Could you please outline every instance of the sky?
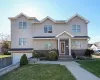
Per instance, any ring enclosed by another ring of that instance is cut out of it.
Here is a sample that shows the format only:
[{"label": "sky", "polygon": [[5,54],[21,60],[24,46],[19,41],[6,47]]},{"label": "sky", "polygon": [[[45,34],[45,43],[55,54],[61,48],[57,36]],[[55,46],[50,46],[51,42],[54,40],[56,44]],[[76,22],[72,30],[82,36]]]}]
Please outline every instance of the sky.
[{"label": "sky", "polygon": [[28,16],[35,17],[36,17],[40,20],[47,16],[49,16],[54,19],[57,20],[66,20],[77,13],[89,20],[91,22],[88,25],[88,36],[92,38],[89,41],[89,43],[92,43],[100,41],[100,24],[99,26],[100,20],[100,0],[0,0],[0,33],[6,34],[7,35],[11,34],[10,26],[10,22],[8,18],[9,17],[13,17],[17,15],[22,12]]}]

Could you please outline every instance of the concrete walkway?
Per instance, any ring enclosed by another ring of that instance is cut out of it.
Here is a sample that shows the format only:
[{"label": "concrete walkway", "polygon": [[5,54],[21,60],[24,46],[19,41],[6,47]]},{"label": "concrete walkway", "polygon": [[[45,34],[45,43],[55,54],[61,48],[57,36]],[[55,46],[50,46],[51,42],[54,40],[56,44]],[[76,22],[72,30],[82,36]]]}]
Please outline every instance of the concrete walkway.
[{"label": "concrete walkway", "polygon": [[91,73],[79,66],[79,64],[73,61],[66,62],[52,61],[39,61],[36,63],[47,64],[56,64],[65,65],[68,69],[73,75],[77,80],[100,80],[100,78],[97,77]]}]

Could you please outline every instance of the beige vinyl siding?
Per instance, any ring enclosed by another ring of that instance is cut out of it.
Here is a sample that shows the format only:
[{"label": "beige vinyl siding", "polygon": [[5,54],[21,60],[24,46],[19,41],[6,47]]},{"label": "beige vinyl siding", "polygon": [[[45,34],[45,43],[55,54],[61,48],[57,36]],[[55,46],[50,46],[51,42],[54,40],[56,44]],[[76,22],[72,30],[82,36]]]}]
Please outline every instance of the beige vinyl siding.
[{"label": "beige vinyl siding", "polygon": [[55,39],[43,39],[45,40],[41,39],[36,39],[35,41],[34,39],[33,46],[34,50],[45,50],[44,45],[47,43],[51,43],[52,45],[52,49],[57,49],[57,40]]},{"label": "beige vinyl siding", "polygon": [[[42,23],[38,24],[34,24],[33,28],[34,30],[34,34],[32,35],[37,36],[55,36],[63,32],[63,31],[67,31],[69,33],[74,36],[87,36],[87,23],[86,25],[85,21],[82,20],[78,17],[76,17],[74,18],[70,21],[67,23],[55,23],[48,19]],[[52,33],[44,33],[44,25],[52,25]],[[79,33],[72,32],[72,26],[74,25],[80,25],[81,29],[81,32],[77,32]]]}]

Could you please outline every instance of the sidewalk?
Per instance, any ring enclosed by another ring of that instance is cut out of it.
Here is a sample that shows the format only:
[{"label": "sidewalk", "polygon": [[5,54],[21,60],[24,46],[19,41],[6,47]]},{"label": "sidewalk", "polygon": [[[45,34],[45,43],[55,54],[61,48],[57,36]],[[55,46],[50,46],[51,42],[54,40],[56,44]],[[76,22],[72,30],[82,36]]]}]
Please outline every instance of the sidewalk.
[{"label": "sidewalk", "polygon": [[65,65],[68,69],[73,75],[77,80],[100,80],[100,78],[97,77],[91,73],[79,66],[79,64],[73,61],[66,62],[52,61],[40,61],[36,63],[47,64],[56,64]]}]

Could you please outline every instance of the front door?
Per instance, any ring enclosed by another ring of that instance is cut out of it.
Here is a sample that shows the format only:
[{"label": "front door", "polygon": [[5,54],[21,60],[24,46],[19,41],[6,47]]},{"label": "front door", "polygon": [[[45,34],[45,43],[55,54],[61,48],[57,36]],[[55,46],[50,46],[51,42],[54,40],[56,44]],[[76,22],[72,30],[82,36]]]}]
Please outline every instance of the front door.
[{"label": "front door", "polygon": [[61,54],[65,54],[65,41],[61,41],[60,44],[60,48]]}]

